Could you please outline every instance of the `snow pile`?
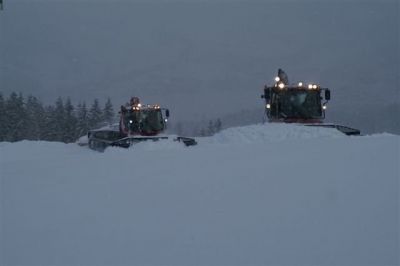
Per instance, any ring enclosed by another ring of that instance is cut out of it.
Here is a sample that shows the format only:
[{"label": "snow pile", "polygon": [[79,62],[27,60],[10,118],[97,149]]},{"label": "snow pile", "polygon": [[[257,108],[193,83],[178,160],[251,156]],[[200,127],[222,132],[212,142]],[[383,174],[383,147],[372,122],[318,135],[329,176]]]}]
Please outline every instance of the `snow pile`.
[{"label": "snow pile", "polygon": [[244,144],[267,142],[275,142],[321,138],[336,138],[345,137],[344,134],[335,129],[318,127],[310,127],[294,124],[259,124],[250,126],[230,128],[222,131],[206,141],[213,144],[218,143],[223,144],[246,143]]},{"label": "snow pile", "polygon": [[268,128],[269,132],[263,132],[264,126],[257,125],[226,130],[213,137],[199,139],[199,146],[184,148],[171,140],[142,143],[131,149],[110,148],[100,153],[72,144],[41,142],[0,143],[1,209],[0,265],[9,265],[395,265],[399,264],[399,155],[400,137],[385,134],[368,137],[348,137],[326,129],[290,127]]}]

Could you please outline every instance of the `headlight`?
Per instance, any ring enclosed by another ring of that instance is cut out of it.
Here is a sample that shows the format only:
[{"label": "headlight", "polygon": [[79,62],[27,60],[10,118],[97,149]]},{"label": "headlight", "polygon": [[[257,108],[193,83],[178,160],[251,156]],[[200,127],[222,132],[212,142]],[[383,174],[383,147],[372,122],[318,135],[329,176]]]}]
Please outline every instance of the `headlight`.
[{"label": "headlight", "polygon": [[269,109],[270,109],[271,105],[270,107],[270,104],[266,104],[266,108]]},{"label": "headlight", "polygon": [[283,89],[285,87],[284,83],[279,83],[278,87],[281,89]]},{"label": "headlight", "polygon": [[310,83],[308,86],[308,89],[312,89],[313,87],[312,83],[311,85]]},{"label": "headlight", "polygon": [[317,89],[318,86],[314,84],[312,87],[313,89]]},{"label": "headlight", "polygon": [[298,84],[299,87],[302,87],[303,85],[302,81],[301,83],[300,81]]},{"label": "headlight", "polygon": [[324,105],[322,106],[323,110],[326,110],[328,108],[326,107],[328,106]]},{"label": "headlight", "polygon": [[134,122],[131,120],[129,120],[129,123],[132,124]]}]

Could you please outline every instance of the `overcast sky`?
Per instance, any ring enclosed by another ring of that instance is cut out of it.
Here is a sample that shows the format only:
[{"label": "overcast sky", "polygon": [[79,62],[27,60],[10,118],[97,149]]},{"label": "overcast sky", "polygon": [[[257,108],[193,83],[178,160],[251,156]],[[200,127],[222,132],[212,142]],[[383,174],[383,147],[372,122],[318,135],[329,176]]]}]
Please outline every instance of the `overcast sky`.
[{"label": "overcast sky", "polygon": [[260,98],[263,85],[272,83],[278,68],[283,68],[288,74],[291,82],[315,82],[332,89],[332,99],[330,107],[334,110],[342,109],[349,113],[358,106],[373,104],[383,105],[399,101],[399,37],[399,1],[166,1],[128,1],[4,0],[4,10],[0,12],[0,91],[7,95],[13,90],[35,95],[47,103],[51,103],[59,96],[65,97],[70,96],[74,103],[84,100],[91,101],[96,97],[103,101],[110,96],[116,106],[123,103],[133,95],[140,96],[144,102],[162,104],[172,109],[174,116],[180,119],[199,119],[203,117],[229,114],[241,109],[262,108],[263,103]]}]

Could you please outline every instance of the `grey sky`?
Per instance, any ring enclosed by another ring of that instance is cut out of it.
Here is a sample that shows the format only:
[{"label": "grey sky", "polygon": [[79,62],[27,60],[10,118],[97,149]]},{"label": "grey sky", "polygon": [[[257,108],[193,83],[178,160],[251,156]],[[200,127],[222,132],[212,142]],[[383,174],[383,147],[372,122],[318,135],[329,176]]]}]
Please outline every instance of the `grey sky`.
[{"label": "grey sky", "polygon": [[148,103],[160,103],[169,107],[177,119],[186,119],[229,114],[241,109],[261,108],[263,103],[259,97],[264,83],[271,83],[278,67],[286,70],[291,81],[317,82],[332,89],[333,100],[330,106],[331,110],[353,112],[356,108],[372,104],[383,105],[399,101],[399,1],[172,1],[15,1],[5,0],[5,9],[0,14],[0,90],[7,95],[10,91],[20,91],[26,94],[33,94],[48,103],[52,102],[59,96],[70,96],[75,103],[82,100],[90,101],[95,98],[102,100],[111,97],[115,105],[123,104],[131,95],[138,95]]}]

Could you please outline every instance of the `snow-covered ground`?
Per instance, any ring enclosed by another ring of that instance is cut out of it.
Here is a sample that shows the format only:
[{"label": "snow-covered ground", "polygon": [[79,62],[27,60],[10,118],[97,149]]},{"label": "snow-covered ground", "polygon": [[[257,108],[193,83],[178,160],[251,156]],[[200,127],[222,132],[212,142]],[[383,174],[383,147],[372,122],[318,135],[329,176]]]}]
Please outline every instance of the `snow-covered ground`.
[{"label": "snow-covered ground", "polygon": [[226,130],[212,137],[198,138],[199,146],[184,147],[172,141],[142,143],[129,150],[112,148],[100,153],[72,144],[37,142],[0,143],[1,212],[0,265],[399,265],[399,178],[399,161],[400,137],[387,134],[357,137],[348,137],[332,129],[303,127],[294,125],[254,125]]}]

